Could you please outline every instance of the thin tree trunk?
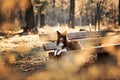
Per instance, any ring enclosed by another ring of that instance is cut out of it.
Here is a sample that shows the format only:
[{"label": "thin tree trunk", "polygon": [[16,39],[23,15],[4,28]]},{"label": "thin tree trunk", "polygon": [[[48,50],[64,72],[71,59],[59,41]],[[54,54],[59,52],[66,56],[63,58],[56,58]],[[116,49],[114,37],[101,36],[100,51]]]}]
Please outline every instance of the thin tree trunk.
[{"label": "thin tree trunk", "polygon": [[82,26],[82,17],[81,14],[82,16],[82,11],[80,11],[80,26]]},{"label": "thin tree trunk", "polygon": [[39,19],[38,21],[39,17],[38,12],[35,16],[35,18],[36,28],[38,25],[38,23]]},{"label": "thin tree trunk", "polygon": [[74,19],[75,7],[75,0],[70,0],[70,8],[69,19],[69,23],[68,24],[69,28],[74,28]]},{"label": "thin tree trunk", "polygon": [[62,9],[63,10],[61,10],[63,14],[64,22],[63,24],[66,24],[66,20],[65,13],[65,7],[64,9],[65,4],[64,0],[62,0],[62,4],[61,2],[62,6],[61,4]]},{"label": "thin tree trunk", "polygon": [[99,6],[98,8],[98,2],[97,5],[95,13],[95,32],[97,30],[97,26],[98,18],[98,10]]},{"label": "thin tree trunk", "polygon": [[89,18],[87,10],[86,11],[86,22],[88,26],[89,24]]},{"label": "thin tree trunk", "polygon": [[1,13],[0,14],[0,26],[1,26],[4,20],[2,19],[4,19]]},{"label": "thin tree trunk", "polygon": [[92,26],[94,23],[93,20],[94,22],[93,15],[93,10],[91,6],[91,22]]},{"label": "thin tree trunk", "polygon": [[44,14],[40,14],[40,28],[44,28],[45,23],[44,20],[45,22],[44,18]]},{"label": "thin tree trunk", "polygon": [[[98,30],[100,30],[100,26],[101,18],[101,2],[98,2],[97,5],[96,15],[95,22],[95,31],[98,26]],[[97,24],[98,24],[98,25],[97,26]]]},{"label": "thin tree trunk", "polygon": [[44,28],[45,22],[45,15],[44,11],[46,4],[46,2],[42,2],[41,0],[41,4],[38,9],[39,17],[40,28]]},{"label": "thin tree trunk", "polygon": [[26,27],[24,27],[24,32],[26,32],[30,31],[35,27],[35,23],[34,16],[33,7],[31,1],[32,0],[28,0],[30,1],[30,5],[25,14]]},{"label": "thin tree trunk", "polygon": [[118,25],[119,27],[120,25],[120,0],[119,1],[119,6],[118,4],[119,14]]},{"label": "thin tree trunk", "polygon": [[98,17],[98,30],[100,30],[100,26],[101,18],[101,13],[100,8],[99,6]]},{"label": "thin tree trunk", "polygon": [[114,22],[114,28],[117,28],[116,23],[115,14],[116,10],[114,13],[114,20],[113,18]]},{"label": "thin tree trunk", "polygon": [[101,2],[99,2],[98,5],[98,30],[100,30],[100,26],[101,14],[101,5],[100,7]]},{"label": "thin tree trunk", "polygon": [[114,28],[118,28],[116,26],[116,21],[115,16],[116,10],[114,9],[115,7],[114,3],[112,4],[113,16],[113,24]]},{"label": "thin tree trunk", "polygon": [[53,9],[55,6],[56,0],[53,0]]},{"label": "thin tree trunk", "polygon": [[41,5],[40,7],[39,12],[39,18],[40,24],[40,28],[44,28],[45,22],[44,12],[43,14],[41,10]]}]

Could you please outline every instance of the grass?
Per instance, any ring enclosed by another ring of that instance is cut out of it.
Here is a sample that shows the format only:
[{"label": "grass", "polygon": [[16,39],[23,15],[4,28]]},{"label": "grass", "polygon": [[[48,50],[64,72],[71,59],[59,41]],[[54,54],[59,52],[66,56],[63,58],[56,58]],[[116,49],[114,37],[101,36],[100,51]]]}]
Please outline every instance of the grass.
[{"label": "grass", "polygon": [[[49,60],[48,57],[47,52],[43,51],[42,46],[43,41],[42,43],[40,36],[39,38],[39,35],[28,35],[24,36],[15,36],[8,39],[1,40],[0,50],[1,54],[0,59],[0,79],[17,80],[58,80],[91,80],[89,79],[95,80],[99,80],[97,79],[103,80],[108,79],[106,80],[119,78],[120,74],[119,76],[120,69],[119,71],[119,66],[114,66],[110,64],[96,62],[85,65],[86,63],[90,61],[89,59],[90,55],[94,52],[94,50],[90,51],[83,51],[73,52],[73,54],[69,54],[61,59],[61,60],[56,61],[52,60]],[[66,29],[69,32],[79,31],[79,26],[76,30],[65,28],[66,27],[58,28],[59,27],[51,28],[47,28],[47,27],[44,29],[40,29],[41,33],[46,31],[47,34],[52,33],[49,35],[55,38],[55,33],[58,29],[59,30],[63,33]],[[106,42],[110,43],[112,42],[116,42],[116,40],[116,39],[111,37],[111,39],[107,37],[107,38],[104,39],[103,44],[104,42],[107,44]],[[118,55],[120,51],[116,48],[112,48],[116,50],[112,50],[114,51],[118,50],[117,51],[118,54],[116,55],[118,60],[118,63],[120,63],[120,61]],[[108,58],[108,61],[111,61],[110,58]],[[35,68],[38,71],[34,71]],[[117,39],[118,43],[119,41],[119,39]],[[110,41],[108,40],[114,40],[112,41],[108,42]],[[105,49],[108,51],[109,51],[109,49]],[[43,65],[45,62],[45,66]],[[12,72],[13,74],[9,74]],[[51,31],[50,30],[50,29],[53,29]],[[33,72],[30,71],[33,70]],[[17,71],[18,73],[15,72]],[[6,63],[7,61],[7,65]],[[41,70],[42,68],[42,72]]]}]

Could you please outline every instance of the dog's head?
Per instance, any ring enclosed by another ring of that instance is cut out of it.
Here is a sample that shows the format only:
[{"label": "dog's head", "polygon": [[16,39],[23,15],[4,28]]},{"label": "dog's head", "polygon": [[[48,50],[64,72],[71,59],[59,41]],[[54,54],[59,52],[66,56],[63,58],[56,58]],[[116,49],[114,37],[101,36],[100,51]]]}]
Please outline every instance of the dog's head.
[{"label": "dog's head", "polygon": [[57,46],[61,41],[64,45],[65,48],[67,45],[67,40],[66,35],[67,37],[67,32],[66,31],[63,33],[59,33],[61,32],[57,31]]}]

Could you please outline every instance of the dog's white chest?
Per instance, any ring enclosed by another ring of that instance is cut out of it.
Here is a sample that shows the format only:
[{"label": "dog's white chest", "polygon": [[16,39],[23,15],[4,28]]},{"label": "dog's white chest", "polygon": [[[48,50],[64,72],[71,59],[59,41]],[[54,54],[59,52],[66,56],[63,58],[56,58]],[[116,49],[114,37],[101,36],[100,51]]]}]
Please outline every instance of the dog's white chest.
[{"label": "dog's white chest", "polygon": [[62,47],[65,45],[63,43],[59,43],[57,46],[57,48],[54,53],[54,56],[59,55],[63,52],[67,52],[67,49],[65,48],[62,49]]},{"label": "dog's white chest", "polygon": [[57,49],[61,50],[63,45],[65,45],[63,43],[59,43],[57,47]]}]

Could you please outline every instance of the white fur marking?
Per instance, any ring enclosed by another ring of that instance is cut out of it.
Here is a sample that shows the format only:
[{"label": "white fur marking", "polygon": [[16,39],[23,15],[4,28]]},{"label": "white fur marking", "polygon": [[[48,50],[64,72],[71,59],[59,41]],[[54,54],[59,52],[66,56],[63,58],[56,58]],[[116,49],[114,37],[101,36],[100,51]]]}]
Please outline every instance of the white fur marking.
[{"label": "white fur marking", "polygon": [[62,49],[63,44],[64,45],[62,42],[60,42],[57,47],[57,48],[54,52],[54,56],[60,55],[62,52],[67,52],[67,49],[65,48]]}]

